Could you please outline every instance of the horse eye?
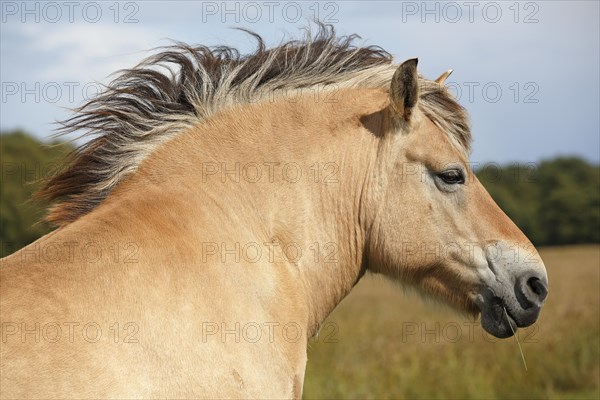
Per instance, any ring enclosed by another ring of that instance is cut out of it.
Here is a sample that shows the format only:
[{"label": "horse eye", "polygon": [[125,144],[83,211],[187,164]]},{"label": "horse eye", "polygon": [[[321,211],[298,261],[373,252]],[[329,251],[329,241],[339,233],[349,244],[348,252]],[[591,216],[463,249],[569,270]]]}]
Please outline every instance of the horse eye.
[{"label": "horse eye", "polygon": [[464,184],[465,180],[463,173],[460,170],[456,169],[451,169],[453,170],[449,170],[442,172],[438,175],[439,177],[444,183],[449,184]]}]

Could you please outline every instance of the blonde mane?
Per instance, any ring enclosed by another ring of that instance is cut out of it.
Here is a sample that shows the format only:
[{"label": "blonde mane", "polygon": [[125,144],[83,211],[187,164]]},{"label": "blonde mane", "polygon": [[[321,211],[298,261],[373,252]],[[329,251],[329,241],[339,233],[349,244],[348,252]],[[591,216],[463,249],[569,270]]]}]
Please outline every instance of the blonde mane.
[{"label": "blonde mane", "polygon": [[[124,178],[135,171],[142,161],[154,150],[168,139],[200,123],[211,115],[232,105],[257,102],[274,95],[284,95],[313,88],[325,89],[350,88],[388,88],[396,67],[390,54],[378,46],[358,47],[354,44],[358,35],[336,37],[333,27],[319,24],[315,36],[308,29],[303,40],[291,40],[268,50],[261,37],[248,31],[258,42],[256,52],[243,56],[234,48],[222,46],[212,48],[204,46],[192,47],[183,43],[161,48],[158,53],[144,60],[134,68],[119,71],[119,75],[99,95],[75,110],[75,115],[62,123],[59,134],[81,131],[80,137],[91,137],[72,153],[64,169],[48,180],[38,195],[56,203],[45,218],[57,225],[64,225],[87,213],[103,201]],[[431,120],[442,128],[465,153],[469,151],[471,138],[467,114],[441,84],[419,77],[420,96],[419,107]]]}]

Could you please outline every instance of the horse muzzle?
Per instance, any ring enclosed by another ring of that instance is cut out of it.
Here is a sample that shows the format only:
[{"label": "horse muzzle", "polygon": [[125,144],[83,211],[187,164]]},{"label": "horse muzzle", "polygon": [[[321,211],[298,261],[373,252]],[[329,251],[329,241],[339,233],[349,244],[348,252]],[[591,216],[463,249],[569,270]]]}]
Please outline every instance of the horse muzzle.
[{"label": "horse muzzle", "polygon": [[514,256],[514,251],[503,255],[492,257],[488,254],[486,256],[488,267],[492,274],[487,274],[488,279],[484,279],[484,284],[477,296],[476,302],[480,309],[482,327],[489,333],[499,338],[506,338],[514,335],[519,327],[526,327],[532,325],[538,318],[548,294],[548,279],[544,265],[536,251],[535,257],[525,257],[521,260]]}]

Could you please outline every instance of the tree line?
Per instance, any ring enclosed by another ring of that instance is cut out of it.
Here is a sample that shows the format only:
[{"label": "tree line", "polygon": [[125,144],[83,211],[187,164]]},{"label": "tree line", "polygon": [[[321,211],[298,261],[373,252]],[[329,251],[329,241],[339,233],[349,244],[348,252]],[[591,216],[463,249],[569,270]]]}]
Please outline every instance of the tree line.
[{"label": "tree line", "polygon": [[[498,204],[523,231],[535,245],[557,245],[587,243],[600,243],[600,167],[577,157],[559,157],[537,163],[527,163],[504,165],[489,164],[476,168],[476,175]],[[22,131],[0,133],[0,162],[1,166],[0,187],[0,256],[5,256],[41,237],[52,229],[42,218],[46,209],[49,205],[33,199],[32,195],[39,187],[43,178],[48,176],[61,166],[66,156],[73,148],[69,143],[42,143]]]},{"label": "tree line", "polygon": [[497,203],[530,239],[536,245],[555,245],[589,243],[600,243],[600,169],[598,165],[592,165],[583,159],[575,157],[558,157],[553,159],[529,164],[514,164],[498,168],[494,166],[486,166],[476,171],[476,175]]}]

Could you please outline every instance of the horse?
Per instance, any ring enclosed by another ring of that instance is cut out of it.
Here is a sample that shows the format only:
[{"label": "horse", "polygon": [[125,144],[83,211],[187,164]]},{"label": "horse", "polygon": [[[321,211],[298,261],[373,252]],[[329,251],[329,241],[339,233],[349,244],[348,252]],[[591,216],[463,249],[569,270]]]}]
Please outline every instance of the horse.
[{"label": "horse", "polygon": [[530,241],[492,200],[469,166],[471,135],[468,115],[443,84],[450,71],[431,81],[417,73],[417,58],[394,64],[391,54],[376,46],[358,46],[356,35],[338,36],[331,26],[319,25],[318,31],[268,48],[259,35],[257,50],[244,56],[232,47],[192,46],[179,42],[163,47],[131,69],[122,70],[99,94],[78,108],[59,130],[88,137],[38,193],[53,204],[46,217],[57,229],[1,261],[0,282],[2,332],[0,388],[3,398],[301,398],[307,358],[307,341],[318,332],[324,320],[366,273],[383,275],[479,320],[485,331],[503,339],[536,322],[548,292],[548,279],[543,262]]}]

